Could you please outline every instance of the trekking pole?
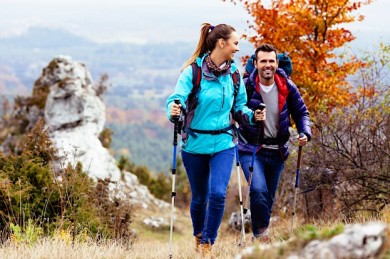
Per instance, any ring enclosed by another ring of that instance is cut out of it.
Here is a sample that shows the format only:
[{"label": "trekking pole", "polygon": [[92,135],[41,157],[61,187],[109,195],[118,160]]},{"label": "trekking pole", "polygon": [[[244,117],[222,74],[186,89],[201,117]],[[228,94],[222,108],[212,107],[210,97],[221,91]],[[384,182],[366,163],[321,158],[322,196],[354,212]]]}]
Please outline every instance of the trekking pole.
[{"label": "trekking pole", "polygon": [[242,193],[241,186],[240,167],[238,149],[238,145],[236,145],[236,157],[237,175],[238,179],[239,195],[240,211],[242,228],[241,226],[241,236],[240,243],[237,245],[240,246],[244,246],[245,244],[245,232],[244,217],[243,208]]},{"label": "trekking pole", "polygon": [[[177,135],[179,130],[178,127],[179,116],[171,116],[174,121],[174,126],[173,147],[173,151],[172,172],[172,191],[171,198],[172,196],[171,205],[171,211],[170,232],[170,253],[169,258],[172,258],[172,254],[173,234],[173,227],[174,207],[174,200],[176,195],[175,188],[176,167],[176,157],[177,139]],[[180,100],[176,99],[174,100],[175,104],[180,104]]]},{"label": "trekking pole", "polygon": [[[293,205],[292,214],[291,233],[291,235],[293,234],[294,218],[295,214],[296,202],[297,190],[299,181],[300,165],[302,149],[302,146],[299,146],[297,162],[296,176],[295,180],[294,193]],[[300,139],[302,137],[304,137],[304,133],[300,133],[299,135]]]},{"label": "trekking pole", "polygon": [[[249,172],[250,172],[248,180],[248,185],[247,189],[245,202],[243,211],[245,215],[247,211],[248,210],[250,201],[249,200],[250,190],[252,179],[254,167],[254,162],[257,148],[258,148],[259,143],[260,135],[262,135],[264,128],[264,124],[263,122],[261,126],[260,126],[259,133],[257,137],[257,141],[253,149],[252,155],[252,159],[251,164],[249,168]],[[259,109],[262,110],[267,106],[263,103],[261,103],[254,109],[257,110]],[[258,122],[256,120],[256,122],[258,126]],[[260,128],[261,129],[263,130],[260,131]]]}]

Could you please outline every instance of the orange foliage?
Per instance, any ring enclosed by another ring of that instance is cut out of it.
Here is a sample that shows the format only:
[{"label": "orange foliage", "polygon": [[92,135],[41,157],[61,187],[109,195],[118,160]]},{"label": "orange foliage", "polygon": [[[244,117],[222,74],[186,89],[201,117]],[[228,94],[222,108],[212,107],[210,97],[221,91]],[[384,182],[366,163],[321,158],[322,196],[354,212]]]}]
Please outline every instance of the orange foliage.
[{"label": "orange foliage", "polygon": [[334,50],[355,39],[351,32],[341,27],[344,24],[362,20],[363,16],[352,16],[352,12],[357,10],[364,4],[369,4],[373,0],[289,0],[273,0],[270,6],[266,7],[261,0],[257,1],[248,1],[238,0],[242,2],[250,15],[254,18],[253,24],[249,23],[249,29],[255,32],[255,36],[244,35],[244,37],[256,46],[262,43],[272,43],[281,51],[289,51],[293,64],[293,72],[291,76],[301,92],[310,111],[314,113],[329,110],[335,107],[343,106],[351,102],[351,86],[346,80],[348,76],[353,74],[365,64],[354,57],[346,59],[342,56],[337,56]]}]

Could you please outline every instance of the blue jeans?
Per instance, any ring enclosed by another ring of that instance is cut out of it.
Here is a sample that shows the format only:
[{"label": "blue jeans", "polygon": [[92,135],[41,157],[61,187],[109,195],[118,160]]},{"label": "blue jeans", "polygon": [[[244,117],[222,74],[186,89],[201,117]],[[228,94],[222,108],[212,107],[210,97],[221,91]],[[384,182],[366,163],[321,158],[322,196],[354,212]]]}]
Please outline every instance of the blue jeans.
[{"label": "blue jeans", "polygon": [[[252,225],[252,229],[254,236],[260,235],[260,229],[270,226],[269,225],[275,195],[281,174],[284,168],[284,162],[279,151],[280,150],[260,149],[255,156],[254,165],[250,190],[250,206]],[[252,162],[252,154],[240,152],[239,154],[241,166],[248,182],[250,173],[249,168]]]},{"label": "blue jeans", "polygon": [[192,193],[192,197],[190,209],[193,227],[193,235],[196,236],[201,233],[202,235],[201,243],[209,243],[213,244],[216,238],[219,227],[221,223],[224,211],[227,188],[231,174],[233,163],[235,156],[235,147],[222,151],[212,155],[194,154],[182,151],[182,158],[188,177]]}]

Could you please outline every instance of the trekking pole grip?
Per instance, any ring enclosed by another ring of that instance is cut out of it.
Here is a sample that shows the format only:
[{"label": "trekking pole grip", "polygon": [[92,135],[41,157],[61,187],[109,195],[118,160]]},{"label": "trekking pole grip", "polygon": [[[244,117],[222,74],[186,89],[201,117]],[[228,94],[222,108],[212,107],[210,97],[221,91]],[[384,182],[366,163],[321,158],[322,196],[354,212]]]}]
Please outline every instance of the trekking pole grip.
[{"label": "trekking pole grip", "polygon": [[[179,122],[178,124],[179,118],[181,116],[172,116],[172,118],[174,122],[174,130],[173,145],[176,146],[177,144],[177,135],[179,131]],[[179,105],[180,103],[181,102],[177,99],[175,99],[174,102]]]},{"label": "trekking pole grip", "polygon": [[[255,111],[257,110],[261,110],[262,112],[265,108],[267,106],[263,103],[260,103],[260,104],[256,106]],[[260,121],[256,121],[256,123],[262,122]]]},{"label": "trekking pole grip", "polygon": [[[177,122],[178,121],[180,116],[176,115],[174,116],[172,116],[172,119],[175,121],[173,122]],[[180,100],[179,99],[175,99],[174,102],[175,104],[180,105]]]},{"label": "trekking pole grip", "polygon": [[[264,121],[256,121],[256,123],[258,130],[258,136],[257,140],[256,145],[259,145],[259,142],[261,135],[264,137]],[[263,110],[265,109],[266,105],[264,103],[260,103],[257,107],[256,105],[255,111],[258,110],[264,111]]]},{"label": "trekking pole grip", "polygon": [[[302,146],[299,145],[298,154],[298,159],[297,166],[299,169],[300,165],[301,155],[302,150]],[[299,133],[299,138],[301,138],[305,136],[305,134],[303,133]]]},{"label": "trekking pole grip", "polygon": [[[296,175],[295,188],[297,188],[299,184],[298,182],[299,180],[300,166],[301,162],[302,146],[299,146],[298,150],[297,167]],[[299,138],[301,138],[305,136],[304,133],[299,133]]]}]

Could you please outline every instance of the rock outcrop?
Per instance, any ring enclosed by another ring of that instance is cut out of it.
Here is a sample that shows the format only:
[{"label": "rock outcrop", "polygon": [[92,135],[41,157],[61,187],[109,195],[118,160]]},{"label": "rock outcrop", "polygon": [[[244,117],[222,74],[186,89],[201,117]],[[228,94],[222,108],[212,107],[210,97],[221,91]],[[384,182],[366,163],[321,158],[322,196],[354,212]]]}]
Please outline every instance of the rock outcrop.
[{"label": "rock outcrop", "polygon": [[53,59],[43,71],[41,76],[35,83],[33,93],[47,95],[44,111],[45,123],[51,139],[58,152],[59,159],[54,165],[54,169],[59,171],[68,165],[75,166],[79,161],[83,166],[83,170],[94,179],[110,179],[113,183],[109,186],[113,196],[126,199],[143,207],[156,206],[160,208],[169,207],[169,205],[151,195],[146,186],[140,185],[136,176],[128,172],[121,172],[117,166],[116,162],[107,149],[103,147],[98,137],[105,124],[105,106],[99,90],[93,83],[90,73],[82,63],[73,61],[71,57],[65,56],[60,56]]},{"label": "rock outcrop", "polygon": [[105,106],[101,98],[96,94],[96,90],[93,85],[91,76],[84,65],[80,63],[72,61],[70,57],[58,57],[51,62],[49,66],[44,69],[42,75],[37,81],[49,86],[49,92],[47,98],[44,112],[45,116],[45,123],[50,134],[52,140],[59,153],[58,167],[65,167],[68,163],[73,164],[81,162],[85,171],[93,178],[98,178],[103,179],[108,178],[114,181],[118,181],[120,177],[120,170],[115,166],[115,161],[110,155],[107,149],[104,148],[98,138],[99,133],[103,130],[105,122]]}]

